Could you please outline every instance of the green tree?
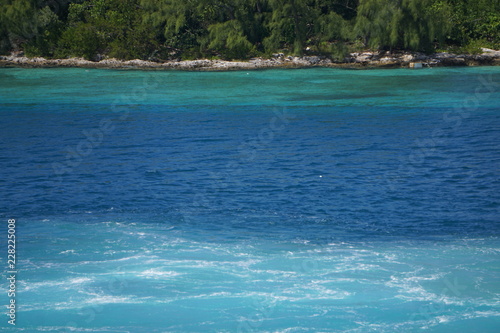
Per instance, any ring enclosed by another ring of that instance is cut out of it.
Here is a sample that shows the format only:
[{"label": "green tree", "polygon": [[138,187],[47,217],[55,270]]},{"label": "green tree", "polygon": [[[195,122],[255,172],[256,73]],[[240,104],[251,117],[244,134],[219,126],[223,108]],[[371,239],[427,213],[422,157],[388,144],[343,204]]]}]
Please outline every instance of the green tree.
[{"label": "green tree", "polygon": [[268,52],[274,51],[284,46],[291,46],[294,54],[298,55],[302,55],[304,51],[307,39],[311,36],[314,29],[314,23],[318,16],[319,12],[317,7],[308,5],[308,1],[304,0],[269,0],[270,5],[272,10],[272,14],[268,24],[270,32],[270,36],[264,40],[264,44]]},{"label": "green tree", "polygon": [[199,16],[198,0],[187,1],[177,0],[166,1],[148,0],[141,0],[140,4],[143,10],[142,19],[144,24],[153,28],[156,38],[166,51],[165,57],[172,56],[178,57],[186,53],[197,57],[201,55],[199,40],[208,33],[202,26],[202,17]]},{"label": "green tree", "polygon": [[350,40],[352,33],[352,25],[340,15],[333,11],[319,17],[315,25],[315,32],[313,40],[315,41],[317,51],[324,54],[328,54],[339,60],[343,59],[347,52],[346,43]]},{"label": "green tree", "polygon": [[6,54],[10,51],[12,47],[10,42],[9,33],[9,28],[7,24],[7,19],[5,18],[5,14],[7,6],[7,1],[4,0],[0,0],[0,54]]},{"label": "green tree", "polygon": [[0,0],[0,53],[24,49],[28,55],[36,55],[64,57],[69,56],[81,56],[92,59],[108,56],[125,59],[140,58],[144,59],[195,58],[207,56],[219,56],[230,59],[245,58],[261,53],[270,53],[283,50],[300,56],[306,51],[333,55],[340,59],[350,45],[363,43],[365,47],[384,49],[404,49],[424,51],[431,51],[444,41],[456,46],[475,46],[500,47],[500,0],[73,0]]},{"label": "green tree", "polygon": [[68,26],[60,39],[58,56],[81,56],[91,60],[103,54],[122,59],[147,58],[153,53],[156,45],[153,29],[142,22],[142,11],[137,0],[90,0],[82,3],[74,3],[70,5],[68,16]]},{"label": "green tree", "polygon": [[358,12],[354,29],[358,36],[362,38],[364,45],[373,48],[396,46],[398,39],[398,19],[400,18],[401,14],[397,1],[391,0],[361,0],[358,8]]},{"label": "green tree", "polygon": [[258,0],[201,0],[199,9],[203,18],[204,25],[207,25],[208,35],[201,44],[209,49],[221,54],[224,58],[236,58],[240,59],[250,57],[262,43],[267,33],[264,25],[266,14],[265,3]]},{"label": "green tree", "polygon": [[392,48],[398,48],[422,51],[430,51],[434,48],[434,43],[441,41],[445,38],[449,30],[450,25],[446,17],[449,9],[446,7],[432,7],[434,0],[361,0],[358,9],[358,15],[356,19],[355,31],[363,40],[366,46],[385,49]]},{"label": "green tree", "polygon": [[43,1],[29,0],[20,0],[16,1],[0,0],[0,45],[4,52],[8,50],[19,50],[23,49],[30,55],[49,55],[53,53],[62,28],[62,23],[57,16]]},{"label": "green tree", "polygon": [[209,31],[209,38],[210,42],[208,46],[210,49],[219,50],[225,58],[232,59],[243,59],[248,57],[254,49],[254,47],[248,40],[244,34],[243,28],[240,22],[236,20],[231,20],[210,25],[208,29]]},{"label": "green tree", "polygon": [[442,0],[436,2],[441,5],[444,4],[453,8],[449,16],[452,23],[452,30],[449,35],[449,42],[456,45],[466,45],[476,40],[484,43],[488,43],[490,47],[500,48],[500,1],[496,0]]},{"label": "green tree", "polygon": [[258,0],[220,0],[164,1],[142,0],[141,4],[144,9],[144,22],[153,26],[165,47],[170,50],[173,55],[184,57],[197,57],[218,54],[226,58],[246,58],[262,43],[267,31],[263,25],[267,9],[266,1]]}]

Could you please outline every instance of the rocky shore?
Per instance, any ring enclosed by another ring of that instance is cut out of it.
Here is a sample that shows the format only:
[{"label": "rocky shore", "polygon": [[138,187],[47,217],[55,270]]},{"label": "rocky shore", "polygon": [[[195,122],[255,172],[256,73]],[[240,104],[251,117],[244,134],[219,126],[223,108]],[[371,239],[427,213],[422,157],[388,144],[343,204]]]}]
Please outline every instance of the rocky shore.
[{"label": "rocky shore", "polygon": [[352,53],[341,61],[334,61],[326,57],[316,56],[293,57],[275,53],[270,59],[254,58],[247,61],[201,60],[192,60],[159,62],[140,60],[131,60],[105,59],[98,61],[91,61],[80,58],[59,59],[29,58],[19,54],[15,54],[8,56],[0,56],[0,67],[54,68],[61,67],[141,69],[168,69],[211,71],[244,70],[274,68],[336,67],[341,68],[385,68],[461,66],[500,65],[500,51],[483,48],[481,54],[473,55],[459,55],[447,53],[438,53],[430,55],[419,53],[401,52],[397,53],[385,52],[368,52]]}]

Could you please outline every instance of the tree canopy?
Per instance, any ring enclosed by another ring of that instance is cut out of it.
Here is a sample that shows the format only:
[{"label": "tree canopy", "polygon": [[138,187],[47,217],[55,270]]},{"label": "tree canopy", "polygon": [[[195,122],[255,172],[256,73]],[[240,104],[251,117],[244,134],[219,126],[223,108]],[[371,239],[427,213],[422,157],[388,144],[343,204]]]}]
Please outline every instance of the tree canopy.
[{"label": "tree canopy", "polygon": [[432,52],[437,49],[456,48],[472,52],[479,46],[500,48],[500,0],[75,0],[0,0],[0,54],[23,50],[27,55],[51,57],[84,57],[93,61],[106,57],[158,60],[215,57],[226,59],[241,59],[281,52],[294,55],[319,54],[342,57],[345,52],[365,49],[406,50]]}]

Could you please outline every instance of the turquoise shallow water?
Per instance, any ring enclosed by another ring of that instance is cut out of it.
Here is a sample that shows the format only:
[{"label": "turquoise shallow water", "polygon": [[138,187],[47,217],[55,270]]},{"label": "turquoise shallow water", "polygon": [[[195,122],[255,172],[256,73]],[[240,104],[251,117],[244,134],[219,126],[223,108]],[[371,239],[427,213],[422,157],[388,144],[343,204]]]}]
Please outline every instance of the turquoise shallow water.
[{"label": "turquoise shallow water", "polygon": [[[483,67],[412,70],[347,70],[319,69],[210,73],[162,71],[58,69],[0,69],[0,217],[17,219],[17,327],[8,324],[7,312],[0,321],[1,331],[55,332],[497,332],[500,326],[499,228],[500,68]],[[7,249],[7,225],[3,225],[0,248]],[[10,301],[4,292],[2,304]]]}]

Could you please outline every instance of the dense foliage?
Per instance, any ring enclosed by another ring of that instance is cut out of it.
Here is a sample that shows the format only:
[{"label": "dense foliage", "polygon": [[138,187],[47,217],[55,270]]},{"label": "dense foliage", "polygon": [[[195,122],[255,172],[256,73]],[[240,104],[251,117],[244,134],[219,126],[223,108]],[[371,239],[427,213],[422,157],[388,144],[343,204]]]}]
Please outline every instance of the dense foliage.
[{"label": "dense foliage", "polygon": [[136,58],[157,60],[214,57],[229,59],[240,59],[279,52],[298,55],[306,53],[343,57],[345,52],[365,49],[408,50],[431,52],[439,48],[473,52],[480,46],[498,48],[500,44],[500,0],[75,0],[0,0],[0,53],[23,50],[30,56],[61,57],[75,56],[95,60],[105,57],[128,59]]}]

